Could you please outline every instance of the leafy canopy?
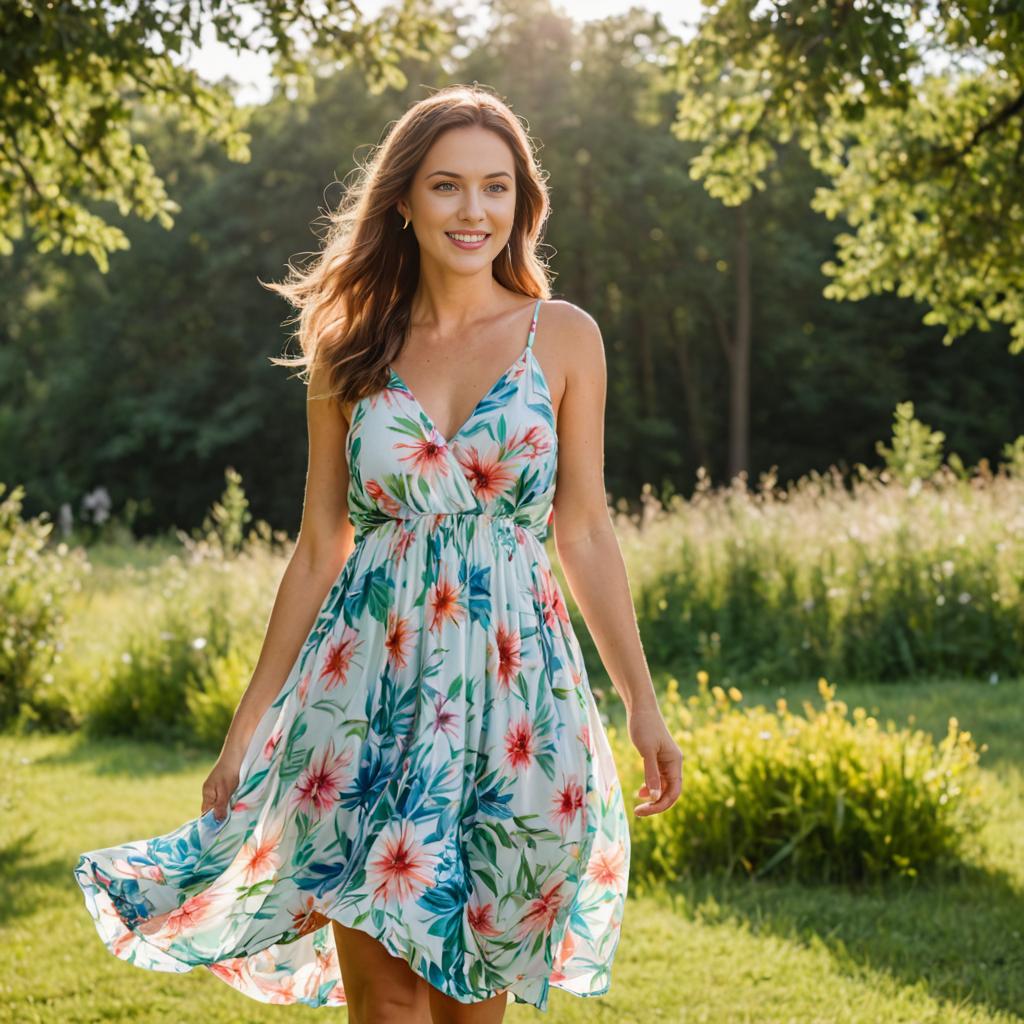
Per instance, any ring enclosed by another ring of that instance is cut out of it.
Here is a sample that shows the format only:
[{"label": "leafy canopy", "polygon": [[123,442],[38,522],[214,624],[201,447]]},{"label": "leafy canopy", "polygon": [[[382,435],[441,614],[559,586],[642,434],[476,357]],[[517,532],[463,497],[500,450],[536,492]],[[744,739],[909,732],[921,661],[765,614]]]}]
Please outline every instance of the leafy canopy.
[{"label": "leafy canopy", "polygon": [[359,65],[373,94],[407,84],[399,63],[410,56],[425,56],[446,44],[440,23],[429,3],[413,0],[385,9],[377,19],[368,19],[351,0],[251,0],[243,5],[225,0],[168,0],[160,5],[130,0],[52,0],[5,0],[0,38],[0,253],[11,254],[14,240],[28,234],[40,252],[88,253],[105,273],[110,252],[130,247],[125,233],[96,210],[96,202],[112,202],[123,216],[136,215],[170,228],[181,207],[170,198],[136,132],[132,118],[169,113],[181,128],[220,144],[231,161],[249,160],[248,112],[236,106],[227,87],[206,85],[196,72],[171,59],[199,43],[205,26],[210,24],[217,40],[234,49],[273,55],[274,78],[306,93],[312,84],[314,56],[321,69],[334,61]]},{"label": "leafy canopy", "polygon": [[1024,6],[1013,0],[777,0],[765,4],[741,0],[707,0],[695,37],[679,45],[675,67],[681,97],[674,130],[678,137],[704,144],[689,168],[710,194],[729,206],[743,203],[765,186],[765,172],[777,159],[777,147],[795,138],[828,181],[815,194],[811,206],[831,219],[842,216],[853,230],[836,236],[837,256],[821,268],[832,279],[824,295],[847,300],[891,290],[931,306],[924,322],[946,325],[945,345],[975,326],[987,330],[993,322],[1011,324],[1012,352],[1024,351],[1024,174]]}]

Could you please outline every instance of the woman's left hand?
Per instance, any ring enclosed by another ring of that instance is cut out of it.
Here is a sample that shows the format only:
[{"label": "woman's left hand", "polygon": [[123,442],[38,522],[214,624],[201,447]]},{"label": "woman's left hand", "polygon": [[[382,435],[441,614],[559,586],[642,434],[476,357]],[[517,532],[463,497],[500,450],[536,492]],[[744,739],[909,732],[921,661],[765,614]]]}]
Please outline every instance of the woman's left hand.
[{"label": "woman's left hand", "polygon": [[649,800],[636,806],[634,813],[639,816],[647,816],[663,812],[675,803],[681,791],[683,753],[673,739],[656,703],[652,702],[627,712],[627,729],[631,741],[643,759],[644,765],[645,781],[636,796],[648,796]]}]

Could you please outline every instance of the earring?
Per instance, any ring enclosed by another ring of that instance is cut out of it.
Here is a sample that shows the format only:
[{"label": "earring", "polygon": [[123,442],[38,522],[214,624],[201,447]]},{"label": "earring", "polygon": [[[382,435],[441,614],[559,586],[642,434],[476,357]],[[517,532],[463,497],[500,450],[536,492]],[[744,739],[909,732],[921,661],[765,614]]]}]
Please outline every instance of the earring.
[{"label": "earring", "polygon": [[410,219],[406,218],[402,230],[404,230],[408,228],[410,221],[411,223]]}]

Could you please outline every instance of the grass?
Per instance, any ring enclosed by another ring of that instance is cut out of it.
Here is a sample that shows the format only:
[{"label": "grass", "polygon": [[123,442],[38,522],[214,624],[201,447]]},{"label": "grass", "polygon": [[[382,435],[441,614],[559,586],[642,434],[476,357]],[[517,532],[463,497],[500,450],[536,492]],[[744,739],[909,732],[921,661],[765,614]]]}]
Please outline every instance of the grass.
[{"label": "grass", "polygon": [[[985,835],[986,861],[945,885],[901,882],[857,890],[760,882],[666,884],[662,893],[629,900],[609,994],[586,1000],[553,989],[546,1019],[555,1022],[707,1022],[711,1024],[882,1024],[939,1022],[1005,1024],[1024,1020],[1024,700],[1024,682],[839,686],[840,698],[901,721],[913,712],[919,725],[941,737],[950,713],[990,748],[982,756],[991,813]],[[199,789],[212,755],[164,745],[119,741],[88,743],[75,735],[0,737],[0,947],[6,951],[0,981],[0,1022],[238,1022],[345,1019],[344,1009],[265,1005],[247,999],[201,968],[183,976],[144,971],[112,957],[100,943],[71,873],[79,851],[164,833],[199,812]],[[748,693],[747,701],[814,698],[814,685],[773,687]],[[542,1019],[534,1009],[518,1005],[509,1007],[506,1020]]]}]

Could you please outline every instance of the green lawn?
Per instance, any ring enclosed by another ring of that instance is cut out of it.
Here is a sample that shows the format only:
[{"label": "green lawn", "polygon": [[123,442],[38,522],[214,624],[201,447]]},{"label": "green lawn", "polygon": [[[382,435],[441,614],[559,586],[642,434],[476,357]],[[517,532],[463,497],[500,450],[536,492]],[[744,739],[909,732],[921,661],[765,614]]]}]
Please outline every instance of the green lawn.
[{"label": "green lawn", "polygon": [[[861,891],[767,883],[705,882],[675,885],[660,895],[629,900],[609,995],[583,1000],[553,989],[547,1019],[553,1022],[713,1022],[857,1024],[1024,1021],[1024,683],[1003,681],[998,684],[942,682],[884,687],[839,687],[837,697],[901,720],[914,713],[918,723],[941,737],[950,713],[990,748],[981,756],[992,813],[984,836],[989,856],[957,882],[935,885],[902,883]],[[111,956],[101,944],[70,872],[80,851],[164,833],[198,812],[200,785],[211,763],[211,756],[128,742],[82,744],[76,736],[0,738],[0,946],[4,953],[0,984],[0,1022],[234,1022],[345,1019],[344,1009],[266,1006],[242,996],[202,969],[181,976],[140,970]],[[542,1019],[532,1007],[510,1006],[506,1020]],[[817,692],[810,684],[785,690],[791,704]],[[746,693],[746,700],[773,703],[780,688]]]}]

